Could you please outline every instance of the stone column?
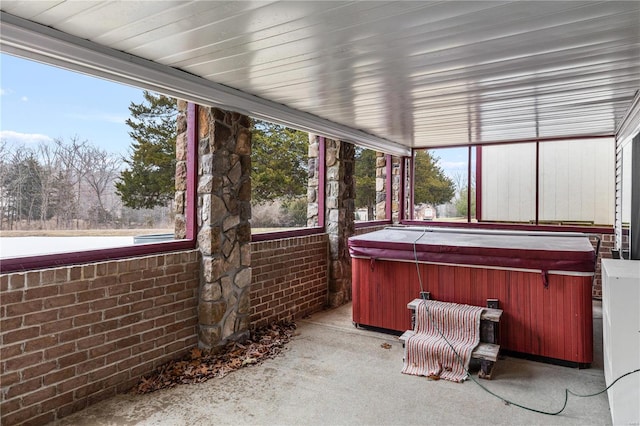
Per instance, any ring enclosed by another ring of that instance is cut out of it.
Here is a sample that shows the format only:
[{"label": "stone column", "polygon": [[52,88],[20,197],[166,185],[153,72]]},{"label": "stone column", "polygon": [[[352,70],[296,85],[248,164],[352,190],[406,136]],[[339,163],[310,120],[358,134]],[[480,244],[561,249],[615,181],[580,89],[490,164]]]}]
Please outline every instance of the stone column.
[{"label": "stone column", "polygon": [[400,191],[403,179],[403,177],[401,174],[401,166],[403,159],[399,157],[393,156],[392,157],[392,222],[395,224],[399,223],[400,219],[399,215],[400,213],[400,208],[402,200],[400,200]]},{"label": "stone column", "polygon": [[335,140],[325,139],[325,145],[326,155],[325,159],[326,165],[326,200],[325,204],[326,214],[326,231],[329,235],[330,247],[329,305],[335,307],[351,300],[351,262],[348,250],[348,238],[354,234],[355,193],[354,178],[354,168],[355,148],[352,144]]},{"label": "stone column", "polygon": [[387,194],[388,188],[386,188],[386,181],[387,175],[385,154],[380,152],[376,152],[376,177],[375,181],[376,199],[375,216],[373,220],[386,220],[386,197],[391,195]]},{"label": "stone column", "polygon": [[199,324],[199,345],[208,348],[221,345],[228,339],[240,338],[249,332],[249,289],[251,280],[250,253],[251,231],[249,221],[251,214],[250,200],[251,194],[250,172],[251,166],[251,135],[249,118],[240,114],[207,107],[199,106],[198,111],[197,243],[202,255],[201,279],[198,310]]},{"label": "stone column", "polygon": [[187,183],[187,146],[188,142],[187,129],[187,107],[188,103],[178,99],[177,104],[178,113],[177,120],[176,158],[175,185],[175,197],[174,210],[175,214],[174,227],[174,233],[175,239],[182,239],[186,238],[186,215],[185,206]]},{"label": "stone column", "polygon": [[307,199],[307,227],[315,227],[320,226],[319,221],[319,174],[318,176],[319,170],[318,164],[319,158],[319,144],[320,146],[319,136],[311,134],[309,134],[308,159],[308,176]]}]

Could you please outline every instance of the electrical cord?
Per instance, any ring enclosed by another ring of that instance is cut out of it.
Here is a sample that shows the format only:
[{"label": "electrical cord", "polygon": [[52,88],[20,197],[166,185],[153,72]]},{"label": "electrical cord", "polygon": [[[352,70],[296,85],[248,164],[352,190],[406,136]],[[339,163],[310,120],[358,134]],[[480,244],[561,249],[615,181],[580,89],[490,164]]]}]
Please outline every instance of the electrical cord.
[{"label": "electrical cord", "polygon": [[[632,374],[640,372],[640,368],[628,372],[618,377],[608,386],[602,390],[591,394],[578,394],[565,387],[565,393],[564,402],[561,409],[557,411],[547,411],[534,408],[515,402],[497,394],[483,385],[476,379],[471,374],[465,366],[463,360],[454,347],[445,336],[431,316],[430,310],[426,306],[426,310],[430,320],[434,325],[441,337],[453,351],[458,361],[461,365],[468,377],[482,389],[503,402],[507,405],[512,405],[522,409],[541,414],[550,415],[552,416],[561,414],[566,408],[568,403],[569,395],[584,398],[597,396],[607,391],[621,379]],[[424,301],[424,289],[417,254],[416,243],[427,233],[426,227],[420,236],[414,240],[413,245],[414,258],[421,292],[421,297]]]}]

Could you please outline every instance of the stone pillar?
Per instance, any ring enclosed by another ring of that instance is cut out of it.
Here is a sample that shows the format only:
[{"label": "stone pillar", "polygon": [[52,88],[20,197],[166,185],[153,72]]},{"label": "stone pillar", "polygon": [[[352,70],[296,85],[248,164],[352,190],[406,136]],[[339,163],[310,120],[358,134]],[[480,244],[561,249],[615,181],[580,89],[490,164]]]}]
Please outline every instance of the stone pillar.
[{"label": "stone pillar", "polygon": [[178,111],[177,122],[176,157],[175,186],[175,195],[174,210],[175,214],[174,227],[174,233],[175,239],[182,239],[186,238],[186,206],[185,202],[186,198],[187,180],[187,146],[188,142],[187,129],[187,107],[188,103],[178,99],[177,104]]},{"label": "stone pillar", "polygon": [[402,200],[400,200],[400,191],[403,180],[403,176],[401,174],[401,166],[403,159],[399,157],[392,156],[392,218],[392,222],[395,224],[399,223],[400,219],[400,208]]},{"label": "stone pillar", "polygon": [[326,179],[325,186],[326,231],[329,235],[330,247],[329,298],[329,305],[333,307],[338,306],[351,300],[351,262],[348,250],[348,238],[354,234],[355,193],[354,178],[354,168],[355,148],[352,144],[335,140],[325,139],[325,146]]},{"label": "stone pillar", "polygon": [[308,160],[308,178],[307,201],[307,227],[316,227],[320,226],[319,221],[319,174],[319,166],[318,168],[319,155],[320,137],[309,133]]},{"label": "stone pillar", "polygon": [[224,344],[226,340],[240,338],[248,333],[249,323],[249,290],[251,279],[251,264],[250,253],[251,231],[249,221],[251,214],[250,200],[251,194],[250,172],[251,168],[251,135],[249,118],[240,114],[213,108],[198,106],[198,171],[197,194],[197,245],[201,252],[202,263],[198,310],[199,326],[199,343],[201,347],[210,348]]},{"label": "stone pillar", "polygon": [[386,220],[386,197],[391,194],[387,194],[388,188],[386,188],[386,181],[387,175],[385,154],[380,152],[376,152],[376,177],[375,182],[376,198],[375,217],[368,220]]}]

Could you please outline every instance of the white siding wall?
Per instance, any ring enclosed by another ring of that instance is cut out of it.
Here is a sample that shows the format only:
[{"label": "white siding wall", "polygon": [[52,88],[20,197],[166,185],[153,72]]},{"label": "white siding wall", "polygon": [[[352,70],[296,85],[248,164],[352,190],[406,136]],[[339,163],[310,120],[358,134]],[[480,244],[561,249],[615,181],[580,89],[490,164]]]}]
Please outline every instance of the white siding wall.
[{"label": "white siding wall", "polygon": [[540,192],[539,217],[541,221],[592,221],[596,224],[610,225],[614,224],[615,190],[615,146],[613,138],[540,143]]},{"label": "white siding wall", "polygon": [[535,154],[535,143],[527,143],[525,144],[517,144],[486,146],[482,148],[482,220],[491,221],[505,221],[528,222],[535,219],[535,169],[536,165]]}]

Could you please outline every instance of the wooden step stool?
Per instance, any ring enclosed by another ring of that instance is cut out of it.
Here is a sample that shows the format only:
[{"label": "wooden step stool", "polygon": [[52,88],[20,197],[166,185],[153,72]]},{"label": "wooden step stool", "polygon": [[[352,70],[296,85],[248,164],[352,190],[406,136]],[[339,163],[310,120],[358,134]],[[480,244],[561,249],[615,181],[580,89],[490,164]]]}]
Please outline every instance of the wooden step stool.
[{"label": "wooden step stool", "polygon": [[[488,299],[487,306],[482,313],[480,319],[480,343],[474,350],[471,355],[471,360],[479,362],[480,366],[479,377],[490,380],[491,378],[493,366],[497,360],[500,348],[499,343],[498,325],[503,311],[498,308],[498,301],[495,299]],[[422,299],[415,299],[407,304],[407,308],[413,311],[412,318],[412,330],[407,330],[398,339],[403,342],[403,348],[406,341],[416,333],[413,330],[415,327],[415,310]],[[424,299],[429,300],[429,293],[423,293]]]}]

